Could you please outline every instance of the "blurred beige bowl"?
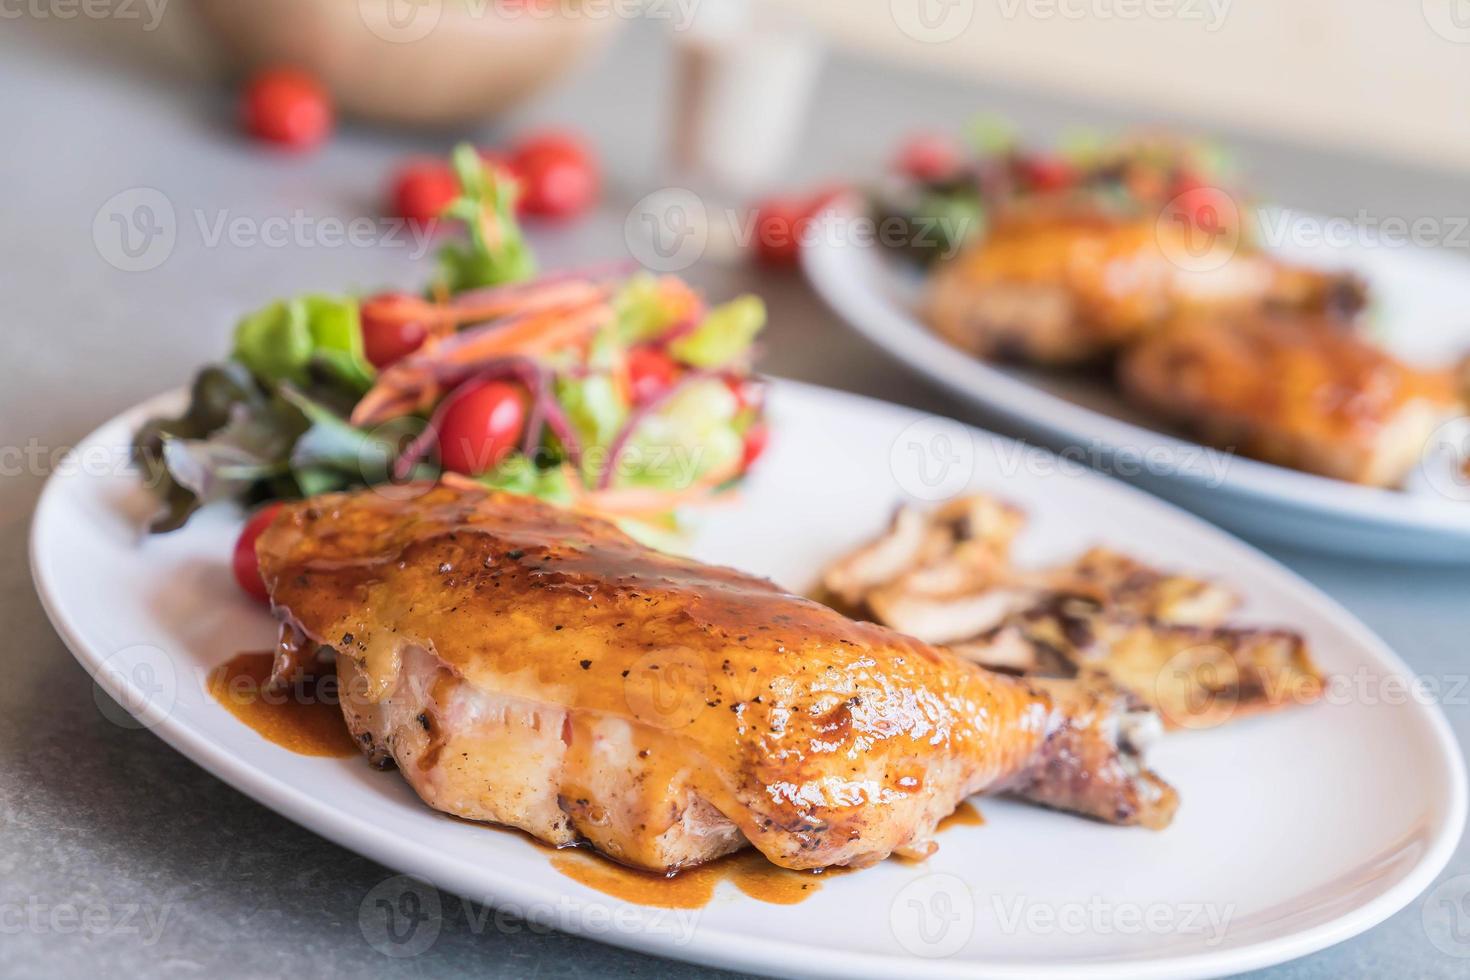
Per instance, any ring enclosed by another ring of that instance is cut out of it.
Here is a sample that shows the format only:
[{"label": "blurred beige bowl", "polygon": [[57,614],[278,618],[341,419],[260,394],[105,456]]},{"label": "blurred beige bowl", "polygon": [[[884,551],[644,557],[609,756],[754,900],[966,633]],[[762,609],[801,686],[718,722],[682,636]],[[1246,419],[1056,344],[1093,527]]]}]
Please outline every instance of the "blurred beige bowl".
[{"label": "blurred beige bowl", "polygon": [[266,65],[289,64],[311,71],[330,89],[342,110],[367,118],[396,123],[423,125],[449,124],[488,117],[513,107],[600,49],[622,23],[606,3],[579,8],[575,0],[207,0],[193,0],[205,24],[236,68],[249,69]]}]

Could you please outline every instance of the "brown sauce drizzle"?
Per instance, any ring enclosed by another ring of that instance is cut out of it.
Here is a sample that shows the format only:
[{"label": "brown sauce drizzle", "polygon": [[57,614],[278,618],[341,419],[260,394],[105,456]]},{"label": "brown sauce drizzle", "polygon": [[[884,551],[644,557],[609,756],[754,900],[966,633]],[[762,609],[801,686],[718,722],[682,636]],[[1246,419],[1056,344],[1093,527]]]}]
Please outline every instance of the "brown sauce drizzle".
[{"label": "brown sauce drizzle", "polygon": [[936,832],[942,832],[957,826],[984,826],[985,820],[978,808],[968,801],[962,801],[950,815],[942,819],[936,828]]},{"label": "brown sauce drizzle", "polygon": [[748,849],[668,876],[624,867],[590,852],[564,850],[552,858],[552,866],[562,874],[592,889],[632,903],[659,908],[694,909],[706,907],[720,881],[728,881],[747,896],[769,904],[794,905],[804,901],[820,890],[823,880],[845,873],[850,869],[832,868],[821,871],[795,871],[775,866],[758,851]]},{"label": "brown sauce drizzle", "polygon": [[[550,860],[556,871],[590,888],[632,903],[661,908],[686,909],[703,908],[709,903],[719,882],[728,881],[750,898],[771,904],[790,905],[801,903],[816,893],[824,881],[856,869],[835,867],[815,872],[801,872],[778,867],[753,848],[668,876],[627,868],[587,850],[561,849]],[[936,833],[960,826],[979,826],[985,823],[982,813],[971,803],[963,800],[952,814],[940,821]]]},{"label": "brown sauce drizzle", "polygon": [[224,708],[266,740],[298,754],[322,757],[345,757],[358,754],[339,708],[334,675],[301,676],[287,690],[267,693],[262,687],[270,676],[274,652],[242,652],[212,671],[207,678],[207,690]]}]

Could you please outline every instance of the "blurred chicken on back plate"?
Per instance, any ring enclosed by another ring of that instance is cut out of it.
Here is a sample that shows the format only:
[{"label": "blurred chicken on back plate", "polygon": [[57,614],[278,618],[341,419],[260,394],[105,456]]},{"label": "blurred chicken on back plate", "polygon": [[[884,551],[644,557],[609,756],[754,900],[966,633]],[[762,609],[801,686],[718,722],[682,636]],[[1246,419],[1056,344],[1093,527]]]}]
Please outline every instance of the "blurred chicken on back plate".
[{"label": "blurred chicken on back plate", "polygon": [[1138,405],[1182,425],[1207,442],[1276,464],[1355,483],[1387,487],[1399,485],[1420,459],[1422,450],[1436,427],[1460,411],[1451,372],[1419,369],[1400,361],[1336,321],[1321,317],[1260,315],[1224,317],[1201,316],[1180,321],[1140,342],[1121,357],[1118,374],[1125,395]]},{"label": "blurred chicken on back plate", "polygon": [[1061,202],[1025,204],[998,217],[984,238],[934,272],[927,309],[932,327],[950,343],[983,358],[1053,366],[1081,365],[1101,360],[1132,343],[1143,341],[1180,316],[1248,314],[1265,309],[1352,317],[1363,305],[1363,289],[1353,277],[1286,264],[1259,251],[1232,229],[1201,229],[1169,215],[1126,215]]}]

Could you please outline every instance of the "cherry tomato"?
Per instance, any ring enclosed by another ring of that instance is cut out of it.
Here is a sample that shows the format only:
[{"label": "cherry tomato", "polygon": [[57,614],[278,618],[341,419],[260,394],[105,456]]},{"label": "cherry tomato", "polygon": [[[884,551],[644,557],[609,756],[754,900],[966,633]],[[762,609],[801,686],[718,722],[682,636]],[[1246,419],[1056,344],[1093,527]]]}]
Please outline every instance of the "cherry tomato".
[{"label": "cherry tomato", "polygon": [[258,537],[272,522],[283,506],[277,502],[261,510],[246,523],[235,545],[232,557],[232,568],[235,579],[244,592],[262,603],[269,603],[269,595],[260,573],[255,547]]},{"label": "cherry tomato", "polygon": [[409,162],[396,171],[391,182],[389,207],[392,215],[425,225],[439,218],[460,193],[459,182],[452,168],[442,160],[422,159]]},{"label": "cherry tomato", "polygon": [[894,169],[899,173],[921,182],[941,181],[955,176],[962,165],[963,156],[960,149],[952,139],[936,134],[918,134],[911,137],[902,145],[894,163]]},{"label": "cherry tomato", "polygon": [[504,382],[470,382],[468,389],[457,391],[440,422],[437,437],[440,461],[444,469],[471,476],[486,472],[497,466],[514,447],[522,432],[527,414],[526,394],[518,386]]},{"label": "cherry tomato", "polygon": [[800,240],[810,220],[808,202],[799,199],[782,197],[767,199],[757,205],[754,248],[756,259],[763,264],[774,267],[795,266],[800,250]]},{"label": "cherry tomato", "polygon": [[588,210],[598,199],[600,188],[600,176],[595,159],[583,143],[571,135],[562,133],[545,133],[528,138],[520,143],[510,159],[510,169],[522,182],[521,206],[527,214],[551,218],[568,218]]},{"label": "cherry tomato", "polygon": [[259,139],[297,150],[309,149],[322,142],[330,132],[333,124],[332,106],[324,88],[308,73],[293,68],[276,68],[260,71],[248,80],[242,93],[242,115],[244,127],[249,134]]},{"label": "cherry tomato", "polygon": [[426,323],[412,318],[425,306],[424,301],[410,294],[398,292],[389,292],[376,295],[363,301],[360,308],[360,319],[366,359],[376,368],[383,369],[418,349],[429,335]]},{"label": "cherry tomato", "polygon": [[1070,186],[1075,180],[1074,170],[1068,162],[1058,157],[1037,155],[1022,159],[1019,166],[1022,178],[1030,189],[1042,193],[1060,190]]},{"label": "cherry tomato", "polygon": [[627,366],[634,403],[643,404],[655,398],[673,384],[678,374],[678,366],[665,350],[649,346],[640,346],[628,350]]},{"label": "cherry tomato", "polygon": [[761,457],[767,447],[769,439],[769,428],[763,423],[756,423],[745,432],[744,437],[742,468],[747,470]]}]

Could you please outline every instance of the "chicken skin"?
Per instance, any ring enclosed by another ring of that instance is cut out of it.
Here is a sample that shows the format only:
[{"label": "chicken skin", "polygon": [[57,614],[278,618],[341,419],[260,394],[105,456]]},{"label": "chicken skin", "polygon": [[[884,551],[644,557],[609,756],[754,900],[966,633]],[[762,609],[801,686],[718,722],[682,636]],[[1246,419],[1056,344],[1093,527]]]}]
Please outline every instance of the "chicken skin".
[{"label": "chicken skin", "polygon": [[1091,210],[1035,206],[1001,216],[984,239],[935,273],[927,301],[929,321],[938,334],[957,347],[987,359],[1016,361],[1046,366],[1073,366],[1095,361],[1150,335],[1175,317],[1192,313],[1279,309],[1353,316],[1364,304],[1364,289],[1352,276],[1330,274],[1281,263],[1230,235],[1208,235],[1194,227],[1150,216],[1122,216]]},{"label": "chicken skin", "polygon": [[1140,761],[1141,743],[1158,719],[1116,688],[1005,678],[879,626],[856,622],[756,577],[648,550],[606,522],[521,497],[445,486],[417,486],[331,495],[287,506],[257,542],[262,575],[283,625],[282,671],[303,651],[334,650],[346,723],[372,762],[397,767],[426,804],[457,816],[512,825],[552,845],[586,843],[627,866],[670,872],[752,845],[777,865],[795,869],[868,865],[895,853],[926,855],[937,823],[973,792],[1003,791],[1106,821],[1160,828],[1170,822],[1178,797]]},{"label": "chicken skin", "polygon": [[1241,317],[1198,317],[1175,324],[1126,353],[1118,364],[1122,390],[1135,404],[1188,427],[1206,441],[1269,462],[1333,478],[1374,486],[1396,486],[1419,460],[1433,429],[1458,412],[1458,404],[1450,372],[1421,370],[1400,361],[1331,319],[1258,315]]}]

